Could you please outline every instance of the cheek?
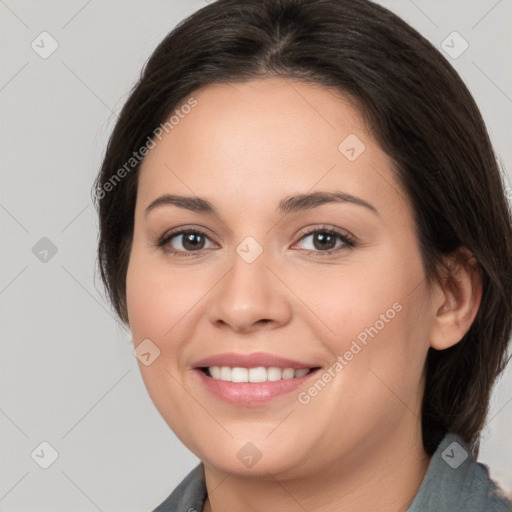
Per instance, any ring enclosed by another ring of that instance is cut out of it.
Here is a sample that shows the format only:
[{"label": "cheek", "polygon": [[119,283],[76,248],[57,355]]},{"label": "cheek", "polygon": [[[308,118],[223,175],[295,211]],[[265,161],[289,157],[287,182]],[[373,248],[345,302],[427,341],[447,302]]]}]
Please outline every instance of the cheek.
[{"label": "cheek", "polygon": [[[327,339],[332,339],[331,346],[344,350],[347,341],[360,336],[361,341],[370,336],[368,329],[376,324],[376,328],[379,333],[390,332],[389,326],[401,321],[405,315],[399,312],[413,296],[411,283],[418,281],[422,269],[412,263],[407,267],[394,251],[384,247],[380,250],[373,250],[371,257],[355,255],[342,264],[320,266],[313,272],[305,270],[301,272],[291,270],[287,276],[288,282],[293,283],[293,291],[300,300],[291,299],[297,303],[301,302],[307,307],[303,309],[313,323],[320,326],[322,335]],[[370,331],[376,334],[374,329]]]},{"label": "cheek", "polygon": [[159,261],[155,262],[156,258],[136,249],[132,253],[128,267],[126,283],[127,307],[130,324],[135,343],[144,338],[159,340],[174,338],[177,330],[181,330],[186,323],[186,315],[204,293],[205,286],[199,287],[193,284],[193,274],[186,270],[179,271],[167,267]]},{"label": "cheek", "polygon": [[316,286],[312,286],[312,279],[303,277],[301,295],[322,320],[321,339],[333,356],[333,365],[338,355],[343,357],[343,369],[339,374],[341,378],[334,379],[343,391],[339,396],[347,397],[347,390],[354,397],[358,397],[359,409],[366,400],[370,406],[379,400],[393,399],[394,392],[406,401],[415,401],[421,381],[424,362],[428,348],[428,320],[427,311],[428,297],[423,278],[423,268],[418,255],[412,254],[406,265],[399,249],[383,251],[367,262],[361,261],[347,269],[340,267],[339,272],[327,271],[325,277],[315,275]]}]

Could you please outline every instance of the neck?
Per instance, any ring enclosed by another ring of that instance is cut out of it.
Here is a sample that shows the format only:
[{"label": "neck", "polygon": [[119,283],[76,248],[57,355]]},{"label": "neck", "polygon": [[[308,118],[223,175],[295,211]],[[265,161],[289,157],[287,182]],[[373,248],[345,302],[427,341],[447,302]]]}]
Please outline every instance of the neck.
[{"label": "neck", "polygon": [[423,480],[431,458],[424,452],[420,428],[416,428],[412,436],[409,423],[408,429],[396,429],[391,437],[374,443],[364,443],[365,448],[356,450],[320,468],[315,467],[311,474],[292,479],[267,474],[254,479],[223,472],[205,463],[205,473],[208,496],[203,512],[214,512],[230,510],[243,510],[249,512],[262,512],[270,509],[285,512],[301,510],[320,512],[348,511],[357,512],[376,510],[383,512],[405,512],[413,500]]}]

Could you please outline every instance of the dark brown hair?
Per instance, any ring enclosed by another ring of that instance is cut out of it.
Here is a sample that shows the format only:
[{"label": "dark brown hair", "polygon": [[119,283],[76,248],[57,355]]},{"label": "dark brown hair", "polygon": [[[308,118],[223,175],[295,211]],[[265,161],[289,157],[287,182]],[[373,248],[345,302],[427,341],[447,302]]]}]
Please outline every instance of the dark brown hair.
[{"label": "dark brown hair", "polygon": [[366,0],[219,0],[195,12],[169,33],[152,54],[124,106],[109,141],[102,167],[93,187],[100,221],[98,256],[102,280],[117,315],[126,324],[126,274],[131,248],[140,161],[131,162],[132,168],[125,167],[135,152],[154,137],[154,131],[192,92],[207,85],[275,76],[308,81],[335,88],[353,101],[368,122],[378,142],[391,159],[413,210],[417,234],[428,283],[439,282],[444,257],[463,245],[475,255],[482,274],[484,296],[472,326],[460,342],[445,351],[429,349],[422,416],[424,448],[431,455],[445,432],[458,433],[476,456],[494,381],[506,365],[512,317],[512,223],[502,178],[482,117],[467,87],[445,58],[425,38],[389,10]]}]

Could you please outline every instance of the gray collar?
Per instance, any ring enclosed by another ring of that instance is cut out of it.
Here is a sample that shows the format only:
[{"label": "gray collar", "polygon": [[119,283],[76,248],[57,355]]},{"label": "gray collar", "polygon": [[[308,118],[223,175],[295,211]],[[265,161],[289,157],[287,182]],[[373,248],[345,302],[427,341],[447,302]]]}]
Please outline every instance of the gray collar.
[{"label": "gray collar", "polygon": [[422,483],[414,499],[407,512],[512,512],[512,504],[490,478],[488,468],[484,465],[474,460],[467,445],[457,434],[447,434],[439,444],[432,458]]}]

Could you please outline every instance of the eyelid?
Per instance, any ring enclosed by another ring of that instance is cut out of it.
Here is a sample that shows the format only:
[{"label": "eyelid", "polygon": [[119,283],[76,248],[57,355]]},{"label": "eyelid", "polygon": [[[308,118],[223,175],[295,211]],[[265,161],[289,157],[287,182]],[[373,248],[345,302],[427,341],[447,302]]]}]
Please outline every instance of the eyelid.
[{"label": "eyelid", "polygon": [[331,225],[323,224],[317,225],[310,225],[302,229],[297,236],[300,240],[305,236],[310,235],[316,232],[332,232],[344,237],[355,241],[356,239],[351,233],[346,230]]}]

